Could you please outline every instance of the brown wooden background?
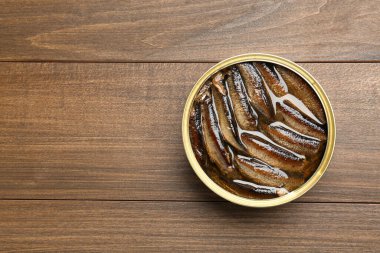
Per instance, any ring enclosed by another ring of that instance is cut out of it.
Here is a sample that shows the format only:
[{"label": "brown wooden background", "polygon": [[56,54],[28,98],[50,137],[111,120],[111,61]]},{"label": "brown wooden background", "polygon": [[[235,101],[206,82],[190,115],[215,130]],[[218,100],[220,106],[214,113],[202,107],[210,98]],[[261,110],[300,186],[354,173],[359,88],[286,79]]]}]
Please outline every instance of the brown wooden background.
[{"label": "brown wooden background", "polygon": [[[379,94],[380,52],[380,2],[376,0],[338,1],[187,1],[51,0],[2,0],[0,7],[0,252],[153,252],[157,251],[242,252],[380,252],[380,99]],[[259,52],[276,54],[300,63],[320,81],[333,105],[337,126],[336,149],[328,171],[315,188],[293,203],[271,209],[249,209],[226,202],[208,190],[194,174],[185,157],[181,139],[181,116],[185,100],[196,80],[214,63],[231,56],[249,52]]]}]

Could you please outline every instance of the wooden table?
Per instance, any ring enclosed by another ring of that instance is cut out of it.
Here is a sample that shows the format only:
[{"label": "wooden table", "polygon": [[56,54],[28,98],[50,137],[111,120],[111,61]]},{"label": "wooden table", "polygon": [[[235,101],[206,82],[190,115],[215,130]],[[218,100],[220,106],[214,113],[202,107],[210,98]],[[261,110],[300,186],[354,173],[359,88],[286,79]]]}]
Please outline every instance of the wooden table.
[{"label": "wooden table", "polygon": [[[373,0],[341,1],[200,1],[42,0],[0,1],[0,252],[129,252],[182,251],[216,252],[380,252],[380,106],[379,99],[380,47],[380,2]],[[336,149],[329,169],[317,186],[297,201],[280,207],[265,209],[249,209],[226,202],[207,189],[194,174],[184,154],[181,137],[181,118],[185,100],[196,80],[213,64],[227,57],[248,52],[260,52],[276,54],[298,62],[319,80],[331,100],[335,112],[337,127]]]}]

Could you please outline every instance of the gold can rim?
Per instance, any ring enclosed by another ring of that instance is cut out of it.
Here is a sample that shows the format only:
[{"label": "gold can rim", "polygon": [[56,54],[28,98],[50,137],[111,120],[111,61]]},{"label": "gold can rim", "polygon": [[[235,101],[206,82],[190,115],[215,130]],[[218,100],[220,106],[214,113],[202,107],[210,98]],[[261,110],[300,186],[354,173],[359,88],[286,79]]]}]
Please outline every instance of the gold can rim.
[{"label": "gold can rim", "polygon": [[[335,145],[336,131],[335,120],[331,104],[323,89],[316,79],[308,72],[296,63],[281,57],[269,54],[253,53],[234,56],[226,59],[214,65],[201,76],[192,89],[187,99],[184,110],[182,122],[182,135],[185,152],[191,166],[196,174],[207,187],[222,198],[239,205],[250,207],[271,207],[281,205],[292,201],[300,197],[312,188],[319,180],[326,171],[331,159]],[[268,62],[280,65],[289,69],[295,72],[299,75],[311,86],[318,96],[322,104],[326,117],[328,133],[325,151],[322,159],[317,169],[311,177],[301,186],[297,189],[283,196],[270,199],[250,199],[238,196],[224,189],[214,182],[204,171],[198,162],[195,156],[191,145],[189,129],[189,123],[190,113],[194,99],[199,90],[206,80],[221,69],[238,63],[252,61]]]}]

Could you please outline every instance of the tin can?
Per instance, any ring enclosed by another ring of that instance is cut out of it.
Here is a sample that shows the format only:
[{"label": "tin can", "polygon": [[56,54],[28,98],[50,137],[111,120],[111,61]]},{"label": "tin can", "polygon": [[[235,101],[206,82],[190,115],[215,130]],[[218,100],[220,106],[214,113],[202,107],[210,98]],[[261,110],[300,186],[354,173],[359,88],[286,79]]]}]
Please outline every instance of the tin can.
[{"label": "tin can", "polygon": [[[197,82],[191,91],[187,99],[184,110],[182,122],[182,133],[184,148],[190,164],[196,174],[207,187],[221,197],[229,201],[243,206],[252,207],[270,207],[284,204],[294,200],[300,197],[313,187],[319,180],[326,171],[332,156],[335,144],[336,130],[335,121],[332,108],[329,99],[320,85],[314,77],[304,69],[295,63],[291,61],[274,55],[254,53],[235,56],[222,61],[218,63],[205,72]],[[235,195],[222,188],[211,179],[207,175],[198,162],[194,154],[191,144],[189,129],[189,119],[194,99],[199,90],[206,81],[214,74],[220,70],[235,64],[248,61],[261,62],[266,62],[280,65],[287,68],[296,73],[304,79],[317,94],[322,105],[325,113],[327,125],[327,138],[325,151],[322,159],[318,167],[314,173],[305,183],[295,190],[283,196],[270,199],[250,199]]]}]

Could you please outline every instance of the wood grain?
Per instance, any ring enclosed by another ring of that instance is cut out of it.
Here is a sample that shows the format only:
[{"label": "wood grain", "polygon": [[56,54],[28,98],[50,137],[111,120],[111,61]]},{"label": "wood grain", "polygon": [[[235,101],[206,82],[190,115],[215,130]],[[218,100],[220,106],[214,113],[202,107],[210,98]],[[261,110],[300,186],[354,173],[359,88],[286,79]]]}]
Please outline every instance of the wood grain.
[{"label": "wood grain", "polygon": [[[380,122],[379,79],[380,63],[380,6],[378,1],[366,0],[263,0],[174,1],[68,0],[62,2],[50,0],[2,0],[0,4],[0,252],[305,252],[377,252],[380,247]],[[273,53],[300,62],[329,62],[301,64],[320,81],[333,105],[337,127],[337,141],[334,155],[328,171],[313,189],[295,202],[279,207],[267,209],[248,209],[224,201],[207,189],[194,174],[185,157],[181,139],[181,121],[184,102],[196,80],[215,62],[234,55],[249,52]]]},{"label": "wood grain", "polygon": [[[184,102],[192,86],[199,77],[211,64],[171,64],[165,63],[135,64],[13,63],[0,63],[0,194],[2,199],[86,199],[133,200],[220,200],[198,180],[188,164],[182,145],[181,132],[181,121]],[[380,64],[301,64],[312,72],[324,87],[332,103],[335,112],[337,127],[337,139],[335,153],[328,171],[315,188],[298,201],[306,202],[380,202],[379,175],[380,156],[379,119],[379,86],[377,74],[380,70]]]},{"label": "wood grain", "polygon": [[3,252],[23,251],[42,252],[180,252],[188,251],[195,252],[344,252],[376,252],[380,246],[379,240],[380,232],[380,205],[344,204],[306,204],[296,203],[276,208],[266,209],[249,209],[227,203],[213,202],[131,202],[67,201],[0,201],[0,243]]},{"label": "wood grain", "polygon": [[245,0],[241,1],[161,1],[151,0],[147,1],[95,0],[69,0],[62,2],[47,0],[42,1],[32,0],[10,1],[0,1],[0,61],[161,61],[217,61],[233,55],[251,52],[262,52],[276,54],[298,61],[380,61],[380,17],[380,6],[378,1],[368,0],[333,1],[317,0],[280,1],[276,0],[256,1]]}]

